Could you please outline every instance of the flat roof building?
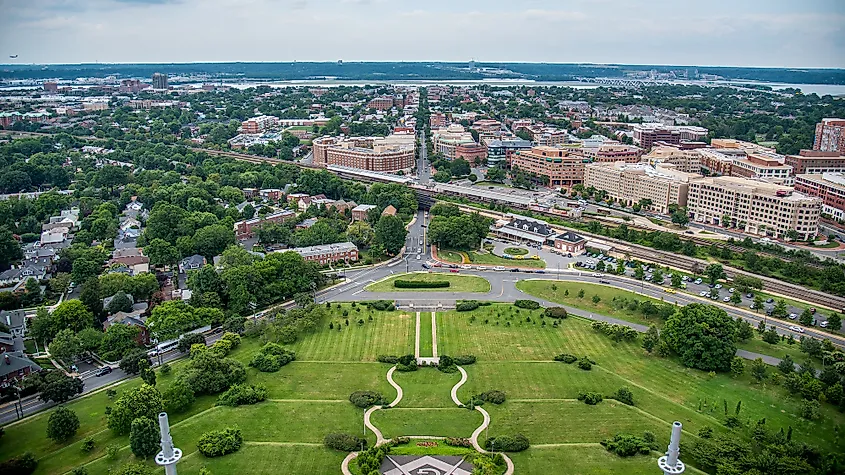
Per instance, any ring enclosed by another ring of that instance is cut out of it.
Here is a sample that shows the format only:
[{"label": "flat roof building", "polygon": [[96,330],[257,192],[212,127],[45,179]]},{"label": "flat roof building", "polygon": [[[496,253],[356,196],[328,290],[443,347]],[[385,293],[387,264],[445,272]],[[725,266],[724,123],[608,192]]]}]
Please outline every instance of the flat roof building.
[{"label": "flat roof building", "polygon": [[826,214],[839,221],[845,220],[845,173],[839,172],[826,172],[819,174],[800,174],[795,176],[795,190],[810,196],[822,198],[823,202],[822,213]]},{"label": "flat roof building", "polygon": [[318,263],[324,265],[341,261],[348,262],[353,262],[358,260],[358,248],[351,242],[344,242],[340,243],[288,249],[278,252],[294,252],[301,255],[304,260]]},{"label": "flat roof building", "polygon": [[640,145],[644,149],[648,150],[658,141],[662,141],[671,144],[679,145],[682,141],[697,141],[706,137],[708,133],[708,129],[696,126],[669,126],[658,123],[642,123],[633,126],[633,138],[635,143]]},{"label": "flat roof building", "polygon": [[520,150],[515,152],[511,161],[511,167],[516,168],[539,177],[544,177],[548,179],[547,186],[554,188],[570,188],[577,184],[583,183],[584,177],[584,164],[590,161],[583,156],[577,149],[563,147],[541,146],[536,146],[528,150]]},{"label": "flat roof building", "polygon": [[803,174],[819,174],[827,172],[845,172],[845,151],[841,152],[835,151],[800,150],[798,155],[786,155],[784,163],[792,167],[794,175]]},{"label": "flat roof building", "polygon": [[502,166],[510,162],[515,151],[531,149],[532,145],[530,141],[518,138],[508,139],[491,139],[483,139],[483,141],[487,149],[487,162],[488,166]]},{"label": "flat roof building", "polygon": [[630,164],[623,162],[614,163],[595,163],[586,165],[585,170],[584,186],[607,192],[609,197],[623,205],[629,207],[645,199],[650,200],[652,204],[648,208],[657,213],[668,214],[670,205],[686,206],[690,179],[701,176],[678,171],[672,168],[654,167],[645,163]]},{"label": "flat roof building", "polygon": [[824,151],[845,153],[845,119],[831,118],[824,118],[816,127],[813,149],[819,151]]},{"label": "flat roof building", "polygon": [[700,173],[702,164],[701,159],[701,154],[696,150],[686,150],[671,146],[655,146],[649,153],[641,158],[643,162],[648,163],[653,166],[664,165],[662,166],[670,165],[680,172],[691,173]]},{"label": "flat roof building", "polygon": [[735,227],[746,233],[784,238],[790,230],[796,231],[800,239],[814,238],[818,233],[818,224],[822,206],[822,199],[796,192],[793,188],[745,178],[724,176],[690,180],[687,207],[691,220],[703,223]]},{"label": "flat roof building", "polygon": [[314,164],[325,167],[331,165],[381,172],[388,172],[407,171],[413,168],[415,164],[415,136],[411,134],[392,134],[385,137],[335,137],[325,136],[313,140],[312,145]]},{"label": "flat roof building", "polygon": [[434,153],[440,153],[445,159],[452,160],[456,158],[456,153],[458,145],[477,145],[471,133],[466,131],[460,124],[453,124],[447,127],[432,131],[432,140]]}]

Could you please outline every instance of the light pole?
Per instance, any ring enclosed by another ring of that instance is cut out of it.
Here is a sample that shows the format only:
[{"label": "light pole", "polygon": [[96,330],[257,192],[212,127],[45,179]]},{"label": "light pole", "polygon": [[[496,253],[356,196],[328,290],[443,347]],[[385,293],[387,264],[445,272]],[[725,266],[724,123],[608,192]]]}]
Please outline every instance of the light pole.
[{"label": "light pole", "polygon": [[163,412],[158,414],[161,438],[161,444],[162,450],[156,455],[155,460],[158,465],[164,466],[166,475],[177,475],[176,464],[182,457],[182,451],[174,447],[172,440],[167,413]]}]

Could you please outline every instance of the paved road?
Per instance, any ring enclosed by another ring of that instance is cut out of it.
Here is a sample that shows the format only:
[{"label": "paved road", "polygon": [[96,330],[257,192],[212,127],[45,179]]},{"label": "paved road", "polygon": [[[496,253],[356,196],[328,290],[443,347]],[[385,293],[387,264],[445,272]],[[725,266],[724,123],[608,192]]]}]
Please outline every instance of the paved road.
[{"label": "paved road", "polygon": [[[115,368],[110,374],[99,377],[94,376],[95,370],[89,371],[80,375],[84,383],[84,389],[80,397],[108,386],[128,378],[135,376],[128,374],[119,368]],[[56,405],[55,403],[45,403],[38,399],[37,395],[33,395],[22,399],[21,404],[23,408],[23,415],[27,416]],[[8,424],[18,419],[18,411],[16,411],[17,401],[0,405],[0,425]],[[174,350],[162,355],[161,359],[161,363],[171,362],[187,355]],[[219,339],[222,333],[218,333],[206,336],[207,344],[212,344]],[[153,366],[159,366],[159,358],[153,358]]]},{"label": "paved road", "polygon": [[424,128],[420,132],[420,150],[417,168],[418,180],[421,185],[427,185],[430,181],[430,166],[428,162],[426,140]]}]

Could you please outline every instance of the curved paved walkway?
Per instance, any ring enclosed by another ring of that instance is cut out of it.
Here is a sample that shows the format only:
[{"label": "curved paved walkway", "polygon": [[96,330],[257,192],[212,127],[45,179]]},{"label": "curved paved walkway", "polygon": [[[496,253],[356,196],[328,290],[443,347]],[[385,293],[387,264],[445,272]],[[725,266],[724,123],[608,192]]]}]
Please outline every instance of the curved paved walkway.
[{"label": "curved paved walkway", "polygon": [[[364,416],[364,423],[367,428],[373,432],[377,439],[376,446],[382,445],[390,441],[390,439],[385,439],[379,429],[371,423],[371,416],[376,410],[381,409],[381,406],[372,406],[365,411]],[[396,366],[392,366],[387,373],[387,381],[397,390],[397,397],[386,407],[394,407],[400,402],[403,396],[403,389],[397,384],[393,378],[393,374],[396,370]]]},{"label": "curved paved walkway", "polygon": [[[478,438],[483,431],[489,426],[491,420],[488,412],[480,406],[475,406],[475,410],[480,412],[483,417],[483,423],[472,433],[470,440],[474,449],[480,453],[484,454],[489,453],[478,442]],[[460,407],[464,407],[464,405],[457,396],[457,390],[467,381],[468,376],[465,370],[459,365],[458,369],[461,374],[461,380],[452,388],[451,393],[452,400]],[[514,472],[514,465],[510,458],[504,453],[500,453],[505,461],[507,467],[505,475],[512,475]]]}]

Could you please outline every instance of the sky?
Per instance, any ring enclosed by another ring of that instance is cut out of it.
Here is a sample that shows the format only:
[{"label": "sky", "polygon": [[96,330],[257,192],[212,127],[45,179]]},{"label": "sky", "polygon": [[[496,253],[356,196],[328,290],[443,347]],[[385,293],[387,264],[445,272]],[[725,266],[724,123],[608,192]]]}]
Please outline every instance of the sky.
[{"label": "sky", "polygon": [[818,67],[845,67],[845,0],[313,0],[0,0],[0,63],[30,63],[292,61],[437,61],[599,63],[750,66],[803,68]]}]

